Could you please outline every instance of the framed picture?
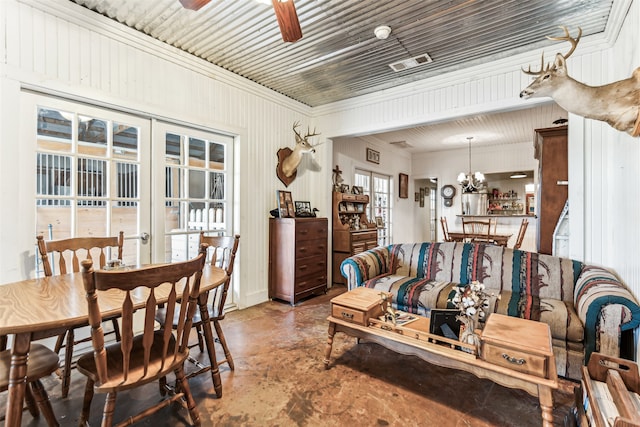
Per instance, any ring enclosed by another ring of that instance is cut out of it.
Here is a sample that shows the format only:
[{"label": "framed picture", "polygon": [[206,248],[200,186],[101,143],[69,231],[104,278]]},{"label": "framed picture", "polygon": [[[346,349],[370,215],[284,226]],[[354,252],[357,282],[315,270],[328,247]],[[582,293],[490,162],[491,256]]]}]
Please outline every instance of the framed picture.
[{"label": "framed picture", "polygon": [[425,205],[425,190],[424,188],[420,188],[419,195],[419,205],[420,207],[424,207]]},{"label": "framed picture", "polygon": [[311,211],[311,206],[310,202],[306,201],[296,201],[294,202],[295,208],[295,216],[298,217],[311,217],[315,216],[312,210]]},{"label": "framed picture", "polygon": [[349,212],[354,212],[356,211],[354,203],[350,202],[347,202],[346,205],[346,210]]},{"label": "framed picture", "polygon": [[378,151],[368,148],[366,150],[366,160],[373,163],[378,164],[379,164],[380,160],[380,154]]},{"label": "framed picture", "polygon": [[350,191],[350,186],[347,184],[342,184],[341,187],[341,192],[344,193],[349,193]]},{"label": "framed picture", "polygon": [[455,340],[459,338],[461,324],[456,318],[461,312],[457,309],[432,309],[430,313],[430,333],[436,335],[443,336]]},{"label": "framed picture", "polygon": [[352,186],[352,194],[360,195],[363,194],[363,187],[359,186]]},{"label": "framed picture", "polygon": [[418,202],[420,199],[420,194],[419,192],[415,192],[414,194],[415,202]]},{"label": "framed picture", "polygon": [[530,215],[534,215],[535,213],[535,195],[533,194],[527,194],[526,197],[526,214]]},{"label": "framed picture", "polygon": [[377,228],[384,228],[384,224],[383,219],[381,216],[376,216],[375,219]]},{"label": "framed picture", "polygon": [[280,218],[294,217],[295,215],[294,205],[290,191],[286,191],[276,190],[276,194],[279,213]]},{"label": "framed picture", "polygon": [[407,174],[400,173],[399,176],[399,198],[408,198],[408,178],[409,178]]}]

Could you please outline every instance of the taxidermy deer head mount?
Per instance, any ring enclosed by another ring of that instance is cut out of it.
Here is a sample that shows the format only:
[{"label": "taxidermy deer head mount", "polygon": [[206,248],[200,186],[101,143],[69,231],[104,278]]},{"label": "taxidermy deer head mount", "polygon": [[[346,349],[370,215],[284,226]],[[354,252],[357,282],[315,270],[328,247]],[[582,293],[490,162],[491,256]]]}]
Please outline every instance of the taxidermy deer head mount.
[{"label": "taxidermy deer head mount", "polygon": [[[277,153],[278,160],[278,164],[276,169],[276,173],[279,179],[284,183],[286,188],[296,178],[298,169],[302,161],[305,154],[311,154],[315,153],[315,147],[321,144],[311,144],[308,140],[309,137],[321,135],[314,130],[313,133],[308,130],[304,136],[301,136],[297,129],[299,126],[299,122],[293,123],[293,129],[295,136],[296,143],[293,150],[287,147],[279,149]],[[320,169],[316,162],[316,170]]]},{"label": "taxidermy deer head mount", "polygon": [[524,73],[538,77],[520,93],[520,98],[541,97],[547,96],[554,99],[561,107],[570,112],[587,118],[604,121],[616,129],[627,133],[635,137],[640,136],[640,67],[635,69],[630,78],[605,85],[592,87],[577,81],[569,77],[566,64],[566,60],[575,50],[582,34],[580,27],[577,38],[572,38],[567,28],[563,27],[565,33],[563,37],[546,37],[551,40],[567,41],[571,42],[571,49],[564,55],[557,53],[553,64],[545,64],[543,52],[541,66],[539,71],[532,71],[530,65],[528,70],[521,69]]}]

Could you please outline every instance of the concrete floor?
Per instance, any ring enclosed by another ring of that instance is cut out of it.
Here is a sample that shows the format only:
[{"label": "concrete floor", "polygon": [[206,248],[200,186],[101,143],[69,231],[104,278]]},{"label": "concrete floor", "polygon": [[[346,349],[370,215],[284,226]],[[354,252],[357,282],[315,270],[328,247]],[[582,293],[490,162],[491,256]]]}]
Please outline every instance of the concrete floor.
[{"label": "concrete floor", "polygon": [[[273,301],[228,314],[223,326],[235,363],[235,371],[230,371],[227,365],[221,365],[223,397],[216,399],[208,373],[189,380],[204,426],[503,426],[541,426],[541,418],[537,399],[520,390],[511,390],[469,374],[431,365],[415,357],[399,355],[373,343],[356,344],[355,339],[338,333],[334,340],[331,369],[325,370],[322,362],[327,336],[327,317],[329,313],[329,299],[345,289],[338,286],[326,294],[304,300],[295,307],[283,302]],[[76,426],[83,394],[84,378],[74,370],[70,395],[67,399],[60,399],[60,383],[57,377],[46,378],[45,384],[54,406],[54,411],[62,426]],[[118,395],[116,419],[121,419],[143,403],[158,400],[157,384],[153,383],[135,391]],[[188,426],[186,410],[169,407],[137,424],[147,426]],[[560,389],[554,393],[554,425],[562,425],[572,403],[573,382],[562,380]],[[92,410],[91,425],[99,426],[104,396],[95,395]],[[22,419],[25,426],[46,426],[45,420],[34,420],[26,410]]]}]

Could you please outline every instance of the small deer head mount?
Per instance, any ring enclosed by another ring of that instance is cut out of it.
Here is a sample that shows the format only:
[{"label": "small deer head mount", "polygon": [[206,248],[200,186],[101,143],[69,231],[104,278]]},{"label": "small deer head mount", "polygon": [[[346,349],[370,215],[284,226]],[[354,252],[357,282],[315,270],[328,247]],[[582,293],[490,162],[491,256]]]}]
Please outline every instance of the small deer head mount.
[{"label": "small deer head mount", "polygon": [[601,86],[591,87],[569,77],[566,62],[567,58],[574,52],[583,32],[580,27],[577,38],[572,38],[567,28],[563,27],[565,35],[561,37],[546,37],[551,40],[570,41],[571,49],[564,55],[557,53],[553,64],[545,64],[543,52],[541,66],[539,71],[532,71],[530,65],[528,70],[521,69],[524,73],[537,76],[530,85],[520,92],[520,97],[524,99],[532,97],[542,97],[547,96],[553,98],[561,107],[570,112],[587,118],[604,121],[616,129],[630,134],[635,137],[640,136],[640,67],[635,69],[630,78]]},{"label": "small deer head mount", "polygon": [[297,171],[302,161],[305,154],[311,154],[315,153],[315,147],[321,144],[311,144],[308,140],[309,137],[321,135],[314,130],[313,133],[308,130],[304,136],[301,136],[297,129],[299,126],[299,122],[293,123],[293,129],[295,136],[296,143],[293,150],[287,147],[279,149],[277,153],[278,161],[276,169],[276,173],[279,179],[284,183],[286,187],[294,181],[297,175]]}]

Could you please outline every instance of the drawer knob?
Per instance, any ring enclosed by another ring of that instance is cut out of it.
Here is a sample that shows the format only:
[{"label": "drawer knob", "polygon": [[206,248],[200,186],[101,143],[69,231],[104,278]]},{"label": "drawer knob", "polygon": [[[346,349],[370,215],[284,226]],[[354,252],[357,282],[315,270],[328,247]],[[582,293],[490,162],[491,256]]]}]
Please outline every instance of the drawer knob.
[{"label": "drawer knob", "polygon": [[518,365],[524,365],[526,362],[526,360],[522,358],[517,359],[519,358],[512,357],[505,353],[504,354],[503,352],[502,357],[510,363]]},{"label": "drawer knob", "polygon": [[353,319],[354,316],[353,313],[341,312],[341,316],[344,318],[351,319]]}]

